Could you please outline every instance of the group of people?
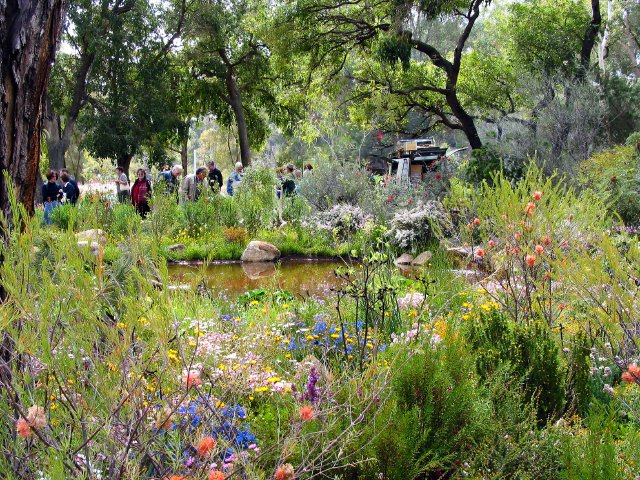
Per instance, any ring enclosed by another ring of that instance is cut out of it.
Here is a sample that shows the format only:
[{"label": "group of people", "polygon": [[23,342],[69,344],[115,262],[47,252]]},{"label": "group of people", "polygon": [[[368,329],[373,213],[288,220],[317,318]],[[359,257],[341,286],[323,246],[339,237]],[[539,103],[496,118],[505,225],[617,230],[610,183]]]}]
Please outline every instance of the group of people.
[{"label": "group of people", "polygon": [[[181,202],[196,201],[201,193],[206,179],[209,186],[214,192],[219,193],[223,185],[223,179],[221,171],[217,168],[214,162],[209,162],[207,167],[200,167],[192,174],[186,175],[180,183],[180,177],[184,171],[181,165],[174,165],[173,167],[165,166],[158,176],[155,183],[156,190],[166,194],[176,194]],[[147,171],[141,168],[136,171],[136,179],[131,186],[122,167],[116,168],[117,176],[115,180],[118,199],[121,203],[132,203],[140,215],[144,217],[150,212],[149,200],[153,190],[153,186],[147,175]],[[232,196],[234,187],[241,181],[243,168],[241,163],[238,163],[228,182],[227,191]]]},{"label": "group of people", "polygon": [[[179,165],[163,167],[153,186],[144,168],[137,169],[135,181],[131,184],[123,167],[117,166],[115,182],[118,201],[122,203],[131,203],[142,217],[146,217],[151,209],[149,203],[153,190],[176,196],[178,200],[184,203],[197,201],[207,183],[214,193],[219,193],[224,185],[222,173],[213,162],[209,162],[206,167],[200,167],[194,173],[186,175],[180,183],[180,177],[183,173],[183,167]],[[67,169],[62,169],[59,173],[51,169],[47,174],[47,180],[42,187],[42,192],[45,214],[45,223],[52,224],[51,213],[60,203],[70,203],[75,205],[79,199],[80,191],[76,182]],[[299,180],[303,177],[303,172],[295,168],[292,163],[277,169],[278,187],[277,192],[278,198],[291,197],[297,193]],[[237,162],[226,183],[226,193],[232,197],[243,180],[244,168],[241,162]],[[309,163],[304,166],[304,176],[314,168]]]},{"label": "group of people", "polygon": [[[179,165],[165,166],[158,176],[156,182],[156,186],[163,194],[177,194],[179,201],[184,202],[196,202],[203,191],[204,185],[208,184],[214,193],[219,193],[224,185],[222,173],[216,166],[214,162],[209,162],[206,167],[200,167],[192,174],[186,175],[182,182],[178,179],[183,173],[183,168]],[[123,169],[118,167],[117,172],[116,185],[119,202],[131,202],[143,218],[150,212],[149,200],[152,192],[152,185],[144,169],[138,169],[135,182],[130,186]],[[305,164],[303,172],[295,168],[294,164],[289,164],[277,170],[277,177],[279,181],[278,198],[294,196],[297,192],[299,180],[313,169],[312,164]],[[234,169],[227,179],[226,191],[229,196],[233,196],[242,181],[244,173],[244,168],[242,162],[237,162]]]},{"label": "group of people", "polygon": [[67,169],[63,168],[58,172],[54,170],[49,170],[46,175],[46,181],[42,186],[42,199],[44,206],[45,221],[48,225],[52,223],[51,215],[52,211],[62,203],[68,203],[75,205],[80,197],[80,190],[76,181]]}]

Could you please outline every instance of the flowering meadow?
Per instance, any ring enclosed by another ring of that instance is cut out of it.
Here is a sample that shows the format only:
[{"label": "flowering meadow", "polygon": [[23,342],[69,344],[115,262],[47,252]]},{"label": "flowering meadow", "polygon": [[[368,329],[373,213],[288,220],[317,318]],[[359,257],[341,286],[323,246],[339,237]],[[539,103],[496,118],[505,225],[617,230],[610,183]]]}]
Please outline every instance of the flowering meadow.
[{"label": "flowering meadow", "polygon": [[[74,229],[46,228],[26,216],[23,231],[14,233],[5,249],[1,275],[6,300],[0,307],[3,335],[0,351],[2,479],[280,479],[594,478],[626,479],[640,476],[640,374],[638,346],[638,302],[640,245],[634,232],[616,222],[596,195],[574,191],[557,178],[546,178],[533,167],[517,185],[500,176],[475,188],[455,179],[442,203],[430,200],[438,220],[409,234],[418,247],[434,250],[429,263],[404,277],[392,263],[401,251],[395,236],[413,227],[407,215],[388,226],[382,223],[334,232],[335,249],[345,248],[359,235],[359,252],[333,273],[341,280],[319,294],[298,296],[279,290],[249,291],[237,297],[213,294],[195,275],[189,289],[171,289],[163,241],[131,229],[94,248],[78,244]],[[473,283],[454,273],[459,267],[481,271]],[[448,256],[447,247],[467,252],[463,260]],[[118,256],[108,251],[116,241]],[[94,227],[104,226],[95,215]]]}]

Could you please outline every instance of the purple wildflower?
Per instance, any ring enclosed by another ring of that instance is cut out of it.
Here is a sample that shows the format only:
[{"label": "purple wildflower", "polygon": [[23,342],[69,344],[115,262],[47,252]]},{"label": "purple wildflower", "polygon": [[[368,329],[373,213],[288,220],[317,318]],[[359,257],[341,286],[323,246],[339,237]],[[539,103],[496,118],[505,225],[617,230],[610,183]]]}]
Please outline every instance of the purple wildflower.
[{"label": "purple wildflower", "polygon": [[317,383],[320,377],[320,376],[315,366],[312,366],[305,391],[301,397],[301,401],[316,402],[319,398],[319,392],[317,387]]}]

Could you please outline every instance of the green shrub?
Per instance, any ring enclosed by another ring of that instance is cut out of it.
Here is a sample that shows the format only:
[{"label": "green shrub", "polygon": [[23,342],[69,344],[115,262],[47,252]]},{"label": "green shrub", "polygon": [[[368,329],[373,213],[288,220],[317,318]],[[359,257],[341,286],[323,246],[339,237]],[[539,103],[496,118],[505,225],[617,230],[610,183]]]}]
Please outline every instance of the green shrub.
[{"label": "green shrub", "polygon": [[[587,415],[593,397],[592,384],[592,379],[590,375],[590,369],[591,365],[589,358],[591,345],[586,334],[580,331],[573,339],[569,361],[569,370],[567,384],[571,402],[571,408],[575,410],[583,417]],[[601,393],[603,385],[598,383],[598,388]]]},{"label": "green shrub", "polygon": [[301,195],[317,210],[326,210],[336,204],[343,203],[358,205],[372,187],[369,178],[369,172],[354,161],[343,161],[327,160],[318,164],[311,174],[304,177],[299,186]]},{"label": "green shrub", "polygon": [[197,238],[210,233],[218,227],[217,208],[216,202],[210,201],[206,195],[202,195],[196,202],[185,202],[182,206],[186,232],[192,238]]},{"label": "green shrub", "polygon": [[286,197],[282,199],[282,220],[291,223],[299,224],[310,212],[310,207],[304,198],[299,195],[297,195],[290,197]]},{"label": "green shrub", "polygon": [[69,204],[62,204],[51,212],[50,218],[55,226],[62,230],[73,230],[77,224],[78,216],[78,209],[76,206]]},{"label": "green shrub", "polygon": [[275,222],[277,214],[277,200],[275,192],[276,180],[272,171],[267,168],[253,167],[247,170],[239,187],[232,197],[236,203],[242,226],[252,233],[255,233],[258,229],[271,227]]},{"label": "green shrub", "polygon": [[486,379],[505,366],[509,367],[515,378],[522,383],[528,401],[533,401],[537,407],[537,415],[540,422],[544,423],[563,412],[565,403],[563,375],[559,355],[559,349],[546,324],[539,322],[528,324],[516,324],[500,310],[489,305],[488,309],[479,308],[466,329],[468,338],[475,352],[476,371]]},{"label": "green shrub", "polygon": [[[617,431],[616,414],[615,408],[595,404],[585,422],[586,429],[579,428],[577,432],[564,434],[563,451],[564,469],[560,478],[564,478],[568,480],[596,479],[618,480],[633,478],[624,472],[618,457],[619,453],[616,444]],[[637,474],[636,468],[630,470]]]},{"label": "green shrub", "polygon": [[627,145],[619,146],[597,153],[581,164],[582,184],[592,190],[594,194],[604,199],[608,206],[611,213],[618,214],[626,225],[640,225],[640,178],[637,173],[640,166],[640,155],[637,150],[632,135],[629,139]]},{"label": "green shrub", "polygon": [[487,400],[491,413],[485,425],[486,429],[479,441],[462,456],[463,464],[463,476],[487,480],[517,479],[530,480],[557,478],[562,464],[561,454],[557,447],[562,433],[551,427],[540,429],[537,423],[535,406],[528,401],[518,380],[514,378],[509,368],[501,368],[484,383],[483,396]]},{"label": "green shrub", "polygon": [[485,429],[486,416],[489,412],[480,398],[473,371],[473,362],[460,341],[447,340],[434,349],[427,343],[417,348],[402,350],[393,361],[396,370],[392,386],[392,394],[372,429],[362,434],[363,441],[370,442],[369,448],[375,459],[374,465],[363,465],[358,472],[352,472],[351,478],[375,478],[377,474],[388,480],[405,480],[419,478],[436,478],[447,477],[457,469],[469,446],[475,444]]},{"label": "green shrub", "polygon": [[494,176],[500,171],[510,180],[523,178],[523,171],[520,166],[514,166],[508,169],[504,169],[505,165],[497,148],[491,145],[487,145],[482,148],[473,150],[471,159],[461,167],[461,176],[468,182],[474,184],[479,184],[485,182],[492,184]]},{"label": "green shrub", "polygon": [[113,207],[113,214],[111,224],[109,227],[109,233],[116,237],[123,237],[130,234],[137,234],[141,231],[142,219],[133,206],[128,204],[119,204]]},{"label": "green shrub", "polygon": [[182,227],[184,221],[182,213],[174,195],[164,195],[159,193],[153,195],[150,201],[151,211],[147,218],[147,220],[144,224],[144,231],[148,232],[152,235],[155,242],[159,243],[160,239],[166,236],[170,237]]}]

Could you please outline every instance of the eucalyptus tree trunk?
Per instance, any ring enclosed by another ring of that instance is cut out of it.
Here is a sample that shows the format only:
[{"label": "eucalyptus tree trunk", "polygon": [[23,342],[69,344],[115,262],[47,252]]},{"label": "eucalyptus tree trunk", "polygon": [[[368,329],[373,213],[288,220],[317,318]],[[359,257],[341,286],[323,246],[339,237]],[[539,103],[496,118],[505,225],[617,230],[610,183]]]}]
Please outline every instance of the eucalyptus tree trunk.
[{"label": "eucalyptus tree trunk", "polygon": [[117,160],[117,166],[123,168],[124,172],[127,176],[127,178],[131,178],[129,176],[129,172],[131,161],[133,157],[133,154],[122,154]]},{"label": "eucalyptus tree trunk", "polygon": [[46,132],[47,150],[49,162],[49,168],[58,171],[66,166],[65,157],[65,148],[62,139],[62,132],[60,115],[53,111],[51,104],[50,98],[47,98],[46,103],[45,115],[43,119]]},{"label": "eucalyptus tree trunk", "polygon": [[41,123],[51,69],[60,35],[67,0],[0,0],[0,181],[0,208],[11,223],[11,209],[7,184],[4,174],[8,172],[14,184],[16,196],[30,214],[34,213],[34,196],[37,185],[40,155]]},{"label": "eucalyptus tree trunk", "polygon": [[185,178],[186,177],[188,170],[188,135],[186,135],[182,141],[181,150],[180,152],[181,156],[181,161],[184,172],[183,174]]},{"label": "eucalyptus tree trunk", "polygon": [[[63,22],[66,0],[0,0],[0,208],[9,228],[0,227],[0,237],[5,244],[10,236],[9,229],[22,227],[15,224],[10,199],[10,189],[14,188],[16,199],[23,204],[30,215],[34,213],[34,197],[39,177],[41,122],[51,69]],[[9,329],[3,329],[0,347],[0,390],[3,394],[3,402],[17,403],[18,399],[9,387],[13,382],[13,370],[20,368],[21,356],[16,354],[15,341]],[[4,454],[14,473],[19,467],[15,455]],[[0,282],[0,303],[7,301],[7,293]],[[4,254],[0,253],[0,264],[5,262]],[[17,416],[15,407],[13,413]]]},{"label": "eucalyptus tree trunk", "polygon": [[229,103],[234,113],[236,120],[238,135],[238,140],[240,151],[241,161],[244,167],[251,165],[251,155],[248,136],[248,129],[246,119],[244,113],[241,94],[234,77],[232,68],[228,66],[226,78],[226,83]]}]

